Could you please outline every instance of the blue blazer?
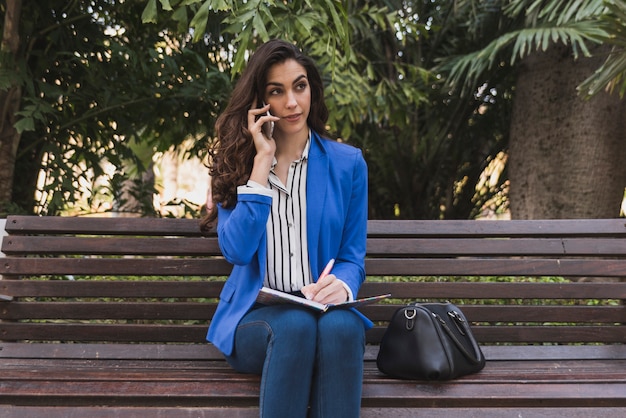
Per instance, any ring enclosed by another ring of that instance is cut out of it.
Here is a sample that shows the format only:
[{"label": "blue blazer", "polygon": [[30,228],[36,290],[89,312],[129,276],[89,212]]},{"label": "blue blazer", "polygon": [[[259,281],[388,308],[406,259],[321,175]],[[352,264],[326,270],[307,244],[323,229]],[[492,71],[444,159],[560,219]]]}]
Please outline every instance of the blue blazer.
[{"label": "blue blazer", "polygon": [[[332,272],[349,286],[355,298],[365,277],[364,259],[366,250],[367,207],[367,167],[360,150],[348,145],[326,139],[312,132],[308,161],[307,190],[307,236],[312,276],[317,278],[328,261],[332,258],[336,259]],[[208,330],[207,339],[226,355],[232,355],[236,327],[243,316],[252,306],[263,283],[267,250],[266,225],[271,206],[271,197],[257,194],[239,194],[235,208],[226,209],[218,205],[218,222],[217,231],[220,248],[226,260],[234,265],[233,269],[221,292],[218,306]],[[367,330],[373,323],[359,313]]]}]

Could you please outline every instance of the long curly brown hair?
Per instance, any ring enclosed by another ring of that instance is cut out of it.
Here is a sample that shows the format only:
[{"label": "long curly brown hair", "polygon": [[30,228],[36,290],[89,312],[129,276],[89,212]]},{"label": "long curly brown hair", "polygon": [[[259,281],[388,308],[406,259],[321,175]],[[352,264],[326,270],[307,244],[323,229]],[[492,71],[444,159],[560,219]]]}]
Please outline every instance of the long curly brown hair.
[{"label": "long curly brown hair", "polygon": [[206,233],[213,227],[217,217],[217,204],[221,204],[223,208],[233,208],[237,200],[237,186],[246,184],[251,172],[256,151],[252,137],[247,128],[248,111],[252,106],[261,107],[262,103],[255,103],[256,98],[264,98],[268,72],[273,65],[282,63],[289,59],[293,59],[305,68],[311,91],[311,107],[307,121],[310,129],[327,136],[325,125],[328,118],[328,111],[324,98],[324,88],[321,76],[313,60],[304,54],[294,44],[281,40],[271,40],[261,45],[251,57],[246,68],[236,85],[226,108],[216,121],[217,140],[208,146],[209,162],[208,166],[211,179],[212,202],[201,222],[201,230]]}]

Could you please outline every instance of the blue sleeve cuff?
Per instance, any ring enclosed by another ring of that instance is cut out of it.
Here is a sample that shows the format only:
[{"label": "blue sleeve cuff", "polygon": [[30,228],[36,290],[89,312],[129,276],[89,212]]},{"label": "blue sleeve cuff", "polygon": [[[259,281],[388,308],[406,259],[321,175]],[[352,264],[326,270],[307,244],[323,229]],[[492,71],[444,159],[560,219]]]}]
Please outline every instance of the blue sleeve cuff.
[{"label": "blue sleeve cuff", "polygon": [[347,293],[348,297],[347,301],[352,301],[354,300],[354,296],[351,289],[350,288],[345,282],[340,279],[336,279],[339,280],[345,289]]}]

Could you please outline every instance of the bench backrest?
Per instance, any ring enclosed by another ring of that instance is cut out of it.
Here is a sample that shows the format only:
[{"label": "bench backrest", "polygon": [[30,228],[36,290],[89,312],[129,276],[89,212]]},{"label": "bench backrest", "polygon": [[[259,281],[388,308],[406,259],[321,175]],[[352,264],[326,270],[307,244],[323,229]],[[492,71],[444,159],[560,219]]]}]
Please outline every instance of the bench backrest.
[{"label": "bench backrest", "polygon": [[[390,317],[398,306],[414,300],[450,300],[461,305],[481,343],[626,343],[626,308],[623,303],[626,291],[626,219],[600,220],[492,221],[369,221],[366,270],[369,278],[362,288],[361,296],[391,292],[394,300],[361,308],[378,325],[367,334],[370,342],[378,342]],[[0,286],[0,341],[126,342],[169,342],[202,343],[224,280],[232,267],[221,257],[216,237],[200,237],[197,220],[140,218],[81,218],[12,216],[7,219],[6,229],[9,234],[2,242],[2,280]]]}]

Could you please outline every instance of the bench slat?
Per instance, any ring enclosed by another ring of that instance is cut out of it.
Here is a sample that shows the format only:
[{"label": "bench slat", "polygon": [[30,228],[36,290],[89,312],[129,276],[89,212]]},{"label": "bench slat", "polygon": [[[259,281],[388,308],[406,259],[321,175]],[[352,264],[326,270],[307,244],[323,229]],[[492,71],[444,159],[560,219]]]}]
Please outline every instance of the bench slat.
[{"label": "bench slat", "polygon": [[[524,344],[533,343],[616,343],[626,343],[626,334],[619,332],[622,326],[583,326],[579,325],[567,326],[528,326],[524,325],[508,326],[479,326],[472,327],[477,340],[482,344],[503,343],[520,343]],[[367,341],[371,343],[379,343],[386,327],[376,327],[368,331]]]},{"label": "bench slat", "polygon": [[[9,359],[13,362],[23,358],[25,362],[33,359],[84,360],[118,360],[179,361],[199,360],[203,361],[224,360],[224,355],[212,345],[204,342],[196,344],[111,344],[87,343],[83,344],[27,343],[0,343],[0,358]],[[515,360],[520,361],[535,361],[539,358],[543,361],[556,360],[626,360],[626,345],[619,344],[609,345],[487,345],[482,347],[485,356],[488,361],[496,360],[501,361]],[[375,361],[379,350],[377,345],[366,345],[365,361]]]},{"label": "bench slat", "polygon": [[553,219],[551,220],[534,220],[530,221],[520,220],[495,221],[489,220],[480,221],[468,220],[444,220],[440,221],[426,220],[372,220],[368,222],[368,236],[405,237],[427,237],[440,238],[445,236],[450,238],[467,236],[476,237],[543,237],[556,236],[560,237],[573,236],[590,236],[626,237],[626,219]]},{"label": "bench slat", "polygon": [[113,282],[107,281],[96,281],[84,280],[78,281],[62,280],[33,281],[29,280],[2,280],[0,284],[0,292],[17,297],[25,297],[100,298],[212,298],[219,296],[224,281],[117,281]]},{"label": "bench slat", "polygon": [[[222,418],[259,418],[259,412],[258,407],[232,406],[228,408],[207,406],[201,407],[196,406],[184,407],[154,407],[146,406],[142,407],[122,406],[87,406],[83,405],[71,407],[58,406],[51,408],[36,406],[0,406],[0,415],[6,418],[40,418],[44,416],[48,418],[67,418],[71,416],[97,418],[124,417],[149,417],[162,416],[170,418],[192,418],[199,417]],[[425,407],[419,408],[419,412],[409,408],[393,407],[361,407],[360,418],[379,418],[384,417],[407,418],[427,417],[432,418],[468,418],[467,408],[455,408],[443,407],[439,408]],[[575,408],[567,407],[559,408],[558,413],[569,418],[615,418],[624,412],[623,408],[603,407],[596,406]],[[518,416],[523,413],[521,407],[473,407],[472,412],[477,416],[485,418],[496,418]],[[532,415],[538,417],[549,417],[554,416],[554,408],[538,407],[532,407]]]},{"label": "bench slat", "polygon": [[[369,238],[367,245],[367,252],[369,257],[409,256],[423,258],[434,256],[452,257],[457,256],[557,256],[561,257],[622,255],[626,253],[626,243],[623,239],[609,238],[537,238],[501,239],[467,238],[441,239],[434,238],[426,239]],[[221,256],[217,238],[180,237],[174,238],[151,237],[150,239],[125,237],[89,237],[29,236],[12,236],[3,242],[2,252],[11,255],[27,254],[76,255],[150,255]]]},{"label": "bench slat", "polygon": [[[108,344],[90,343],[82,344],[78,343],[72,344],[38,343],[0,343],[0,358],[15,360],[20,359],[30,360],[34,359],[81,360],[109,360],[113,359],[118,360],[126,359],[139,360],[149,360],[155,362],[162,360],[175,361],[184,361],[199,360],[203,361],[216,360],[224,360],[223,354],[211,344],[204,342],[196,344]],[[617,358],[612,355],[608,358]]]},{"label": "bench slat", "polygon": [[130,320],[134,319],[141,320],[209,320],[215,311],[217,303],[197,302],[177,302],[173,303],[165,302],[71,302],[71,306],[66,302],[28,302],[22,303],[16,302],[0,310],[0,319],[9,320],[19,320],[28,319],[37,320],[46,319],[97,320],[111,319],[118,320]]},{"label": "bench slat", "polygon": [[[179,302],[71,302],[71,306],[66,302],[15,302],[0,309],[0,320],[42,319],[101,320],[105,319],[182,320],[209,320],[215,311],[216,303],[202,302]],[[463,311],[470,322],[492,322],[557,323],[561,322],[584,323],[620,323],[626,318],[626,306],[552,306],[530,305],[461,305]],[[379,304],[358,308],[373,321],[388,321],[401,305]]]},{"label": "bench slat", "polygon": [[[432,384],[427,382],[395,381],[381,377],[379,373],[366,371],[363,389],[363,406],[428,407],[445,407],[470,408],[478,405],[531,407],[539,404],[545,407],[603,407],[609,405],[626,406],[621,397],[626,389],[626,382],[618,381],[621,374],[610,368],[617,365],[626,366],[617,362],[597,362],[582,370],[574,368],[575,363],[522,362],[516,363],[509,362],[501,372],[498,363],[483,371],[483,375],[494,376],[480,380],[473,376],[459,379],[455,384]],[[126,370],[120,362],[117,367],[104,371],[93,369],[74,370],[50,367],[42,377],[29,372],[32,380],[8,380],[0,383],[0,387],[9,388],[14,395],[14,402],[28,405],[28,399],[45,399],[52,404],[92,405],[102,403],[102,399],[116,399],[115,405],[156,406],[169,406],[192,403],[197,406],[222,404],[233,405],[256,405],[259,380],[251,375],[245,379],[233,372],[217,376],[192,370],[186,371],[145,367],[144,373],[140,375],[131,368]],[[526,367],[547,368],[549,380],[537,379],[521,382],[522,378],[529,380],[523,373]],[[497,379],[499,373],[519,372],[520,381],[501,381]],[[612,384],[606,384],[598,378],[611,369],[615,377]],[[219,384],[218,378],[226,378],[229,384]],[[166,372],[170,379],[158,379]]]},{"label": "bench slat", "polygon": [[149,324],[125,324],[121,323],[111,324],[97,324],[75,323],[71,324],[63,323],[59,324],[51,323],[6,323],[0,323],[0,334],[4,340],[8,340],[17,341],[21,340],[42,341],[74,341],[78,342],[97,341],[103,342],[107,341],[126,342],[160,342],[164,343],[175,342],[197,343],[205,341],[208,325],[171,325]]},{"label": "bench slat", "polygon": [[615,260],[579,259],[479,259],[387,259],[366,260],[367,275],[378,276],[398,275],[407,276],[415,275],[430,276],[552,276],[576,277],[585,276],[622,277],[626,276],[626,260]]},{"label": "bench slat", "polygon": [[[578,219],[534,220],[530,222],[522,220],[497,221],[449,220],[442,221],[422,220],[368,220],[368,236],[436,237],[487,236],[525,237],[532,236],[593,236],[622,237],[626,236],[626,223],[625,219]],[[159,235],[182,236],[199,236],[199,225],[196,219],[150,218],[53,217],[9,216],[5,229],[12,234],[56,233],[69,234],[100,234],[104,233],[126,235]]]},{"label": "bench slat", "polygon": [[94,217],[47,217],[25,216],[9,216],[5,228],[10,234],[50,234],[113,235],[176,236],[200,236],[199,220],[193,219],[158,218]]},{"label": "bench slat", "polygon": [[170,258],[116,258],[112,259],[70,258],[19,258],[7,257],[2,259],[3,275],[7,276],[16,275],[121,275],[155,276],[159,275],[176,276],[224,276],[229,274],[233,266],[221,258],[184,259]]},{"label": "bench slat", "polygon": [[[437,298],[452,299],[626,299],[626,283],[572,282],[543,283],[529,282],[382,282],[366,281],[361,288],[360,296],[369,296],[391,292],[392,298],[421,300]],[[113,282],[90,280],[50,280],[42,281],[20,280],[2,280],[0,284],[0,293],[16,297],[87,297],[96,298],[100,297],[123,298],[211,298],[218,297],[224,282],[220,281],[117,281]]]},{"label": "bench slat", "polygon": [[[382,258],[366,260],[367,274],[373,276],[413,275],[426,276],[471,276],[475,275],[498,276],[553,276],[576,277],[586,276],[609,277],[626,277],[626,260],[571,259],[437,259]],[[221,258],[209,259],[205,258],[191,259],[121,259],[47,258],[17,258],[7,257],[2,259],[3,275],[140,275],[147,276],[154,275],[191,276],[214,275],[221,276],[229,274],[233,266]]]},{"label": "bench slat", "polygon": [[372,295],[391,292],[392,298],[414,299],[419,300],[435,298],[444,299],[580,299],[626,299],[626,282],[605,283],[601,282],[566,282],[548,283],[526,282],[372,282],[363,283],[363,294]]},{"label": "bench slat", "polygon": [[[243,381],[259,377],[240,374],[235,372],[222,362],[199,360],[188,361],[184,360],[165,361],[161,360],[99,360],[100,370],[93,367],[94,360],[77,360],[67,359],[61,360],[29,359],[36,367],[26,369],[29,361],[19,360],[13,363],[11,371],[3,374],[3,380],[9,381],[21,379],[34,381],[46,379],[52,381],[65,379],[107,381],[120,379],[115,374],[118,369],[135,382],[157,380],[159,375],[166,369],[170,380],[202,381],[219,379],[237,381]],[[522,361],[512,361],[504,362],[494,361],[490,368],[484,370],[479,380],[477,376],[467,376],[461,380],[465,383],[479,382],[481,383],[503,381],[511,372],[517,372],[520,377],[532,383],[538,383],[542,381],[563,382],[567,381],[588,382],[597,382],[615,378],[624,377],[625,372],[614,367],[626,365],[625,360],[590,360],[585,369],[576,360],[558,360],[560,368],[548,367],[541,374],[533,372],[539,364],[548,365],[544,360],[525,360],[534,367],[525,368]],[[367,360],[364,364],[365,382],[380,382],[391,380],[377,371],[374,363]],[[208,377],[206,371],[209,367],[213,373]],[[19,370],[22,366],[26,370]]]},{"label": "bench slat", "polygon": [[[478,305],[459,304],[459,305],[469,322],[513,323],[603,323],[614,324],[623,322],[626,317],[626,306],[622,305],[614,306],[574,306],[520,305]],[[367,317],[374,321],[389,321],[393,314],[401,305],[378,304],[359,308]]]},{"label": "bench slat", "polygon": [[[4,340],[18,341],[22,340],[43,341],[83,341],[152,342],[175,342],[198,343],[204,341],[208,325],[187,325],[131,324],[100,324],[10,323],[0,323],[0,334]],[[493,326],[474,326],[473,329],[478,341],[482,343],[508,342],[527,343],[544,343],[548,342],[565,343],[579,342],[590,343],[602,342],[611,343],[626,343],[626,334],[617,332],[620,326],[583,326],[579,325],[545,326],[533,326],[517,325],[513,327]],[[385,326],[377,326],[367,332],[368,343],[379,343],[385,330]]]},{"label": "bench slat", "polygon": [[501,256],[535,256],[548,257],[552,256],[567,257],[620,256],[626,253],[626,241],[622,239],[608,238],[515,238],[508,239],[464,238],[424,238],[420,239],[414,238],[401,239],[397,238],[368,238],[367,253],[369,257],[396,257],[408,256],[422,258],[437,256],[444,256],[448,258],[460,256],[478,256],[482,257]]},{"label": "bench slat", "polygon": [[118,238],[100,237],[92,238],[25,236],[13,236],[3,242],[3,252],[10,255],[29,254],[69,255],[157,255],[178,256],[221,256],[217,238],[165,238],[153,237],[149,239],[141,238]]}]

